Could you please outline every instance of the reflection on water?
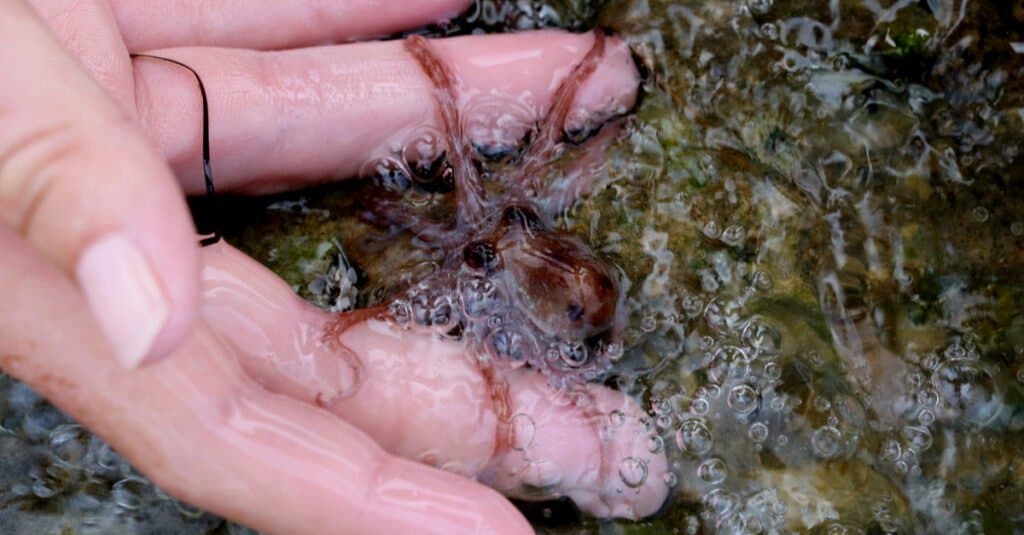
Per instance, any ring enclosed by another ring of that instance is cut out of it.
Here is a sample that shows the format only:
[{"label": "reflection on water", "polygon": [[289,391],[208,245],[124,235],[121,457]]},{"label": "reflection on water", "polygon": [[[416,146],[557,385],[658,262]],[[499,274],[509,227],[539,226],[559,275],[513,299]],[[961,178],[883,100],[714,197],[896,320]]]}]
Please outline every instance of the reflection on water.
[{"label": "reflection on water", "polygon": [[[479,1],[464,19],[431,31],[438,34],[548,26],[611,28],[628,40],[647,69],[646,93],[625,141],[611,148],[603,186],[558,221],[627,274],[629,323],[613,383],[643,400],[674,469],[662,479],[676,491],[664,514],[641,524],[603,524],[579,518],[564,504],[523,505],[543,532],[745,533],[1008,532],[1024,529],[1024,461],[1015,453],[1024,443],[1024,191],[1020,152],[1024,122],[1024,58],[1013,45],[1024,40],[1024,9],[1014,2],[951,0],[643,0],[535,2]],[[33,446],[7,468],[2,520],[87,527],[70,519],[92,506],[107,526],[179,525],[167,502],[124,467],[111,469],[94,458],[99,444],[40,403],[26,404],[24,388],[7,383],[3,441]],[[232,235],[317,303],[340,309],[380,301],[426,269],[400,240],[367,246],[364,226],[343,214],[348,192],[322,191],[273,203],[270,210],[239,205]],[[217,522],[201,514],[181,529],[202,532]]]}]

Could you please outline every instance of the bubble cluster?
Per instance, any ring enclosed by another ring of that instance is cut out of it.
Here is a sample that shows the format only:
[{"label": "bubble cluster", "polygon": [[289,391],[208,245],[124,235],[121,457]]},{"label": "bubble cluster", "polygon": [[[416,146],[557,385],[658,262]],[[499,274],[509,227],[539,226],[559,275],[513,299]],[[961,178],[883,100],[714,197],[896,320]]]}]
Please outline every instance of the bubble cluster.
[{"label": "bubble cluster", "polygon": [[[0,374],[0,414],[5,430],[0,436],[0,450],[5,460],[5,498],[24,507],[47,511],[62,527],[84,533],[128,531],[141,529],[180,532],[201,531],[225,522],[199,510],[192,509],[169,497],[140,475],[108,445],[52,406],[29,387]],[[33,532],[47,522],[21,516],[12,509],[5,512],[5,527],[17,532]]]}]

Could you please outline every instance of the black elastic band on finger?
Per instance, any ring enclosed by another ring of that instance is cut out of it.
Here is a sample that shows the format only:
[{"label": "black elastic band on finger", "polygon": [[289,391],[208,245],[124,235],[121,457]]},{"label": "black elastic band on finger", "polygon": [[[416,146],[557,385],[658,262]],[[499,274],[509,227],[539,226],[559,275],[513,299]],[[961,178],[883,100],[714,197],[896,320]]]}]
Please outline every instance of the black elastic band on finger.
[{"label": "black elastic band on finger", "polygon": [[193,200],[198,209],[193,210],[193,219],[199,233],[206,236],[198,241],[203,248],[221,241],[220,226],[217,221],[217,212],[215,204],[215,188],[213,180],[210,152],[208,99],[204,84],[199,74],[190,66],[182,62],[169,58],[147,54],[131,54],[131,58],[147,58],[163,61],[177,65],[186,69],[195,77],[200,92],[202,105],[202,161],[206,195]]}]

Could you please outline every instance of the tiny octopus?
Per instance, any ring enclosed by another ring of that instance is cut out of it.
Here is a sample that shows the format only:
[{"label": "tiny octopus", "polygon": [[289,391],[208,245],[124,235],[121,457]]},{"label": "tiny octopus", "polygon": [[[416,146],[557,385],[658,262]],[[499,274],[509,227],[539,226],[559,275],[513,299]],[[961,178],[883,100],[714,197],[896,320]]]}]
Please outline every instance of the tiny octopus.
[{"label": "tiny octopus", "polygon": [[[566,206],[565,190],[543,180],[545,167],[564,150],[563,133],[577,90],[596,69],[604,53],[606,37],[598,30],[591,49],[554,92],[551,107],[537,127],[519,160],[519,167],[503,180],[504,191],[497,195],[489,193],[477,154],[466,133],[456,103],[456,78],[450,68],[437,57],[428,40],[418,35],[407,38],[404,45],[426,73],[434,89],[442,147],[425,163],[410,162],[411,173],[440,175],[455,191],[454,221],[438,222],[411,211],[407,203],[380,197],[365,199],[360,217],[372,225],[413,232],[417,246],[443,252],[438,270],[398,294],[386,309],[386,318],[405,327],[426,327],[466,341],[478,357],[500,366],[516,367],[527,364],[545,374],[553,385],[571,385],[600,378],[623,353],[618,339],[623,321],[623,295],[618,271],[574,235],[554,229],[551,208]],[[499,181],[492,174],[487,181]]]}]

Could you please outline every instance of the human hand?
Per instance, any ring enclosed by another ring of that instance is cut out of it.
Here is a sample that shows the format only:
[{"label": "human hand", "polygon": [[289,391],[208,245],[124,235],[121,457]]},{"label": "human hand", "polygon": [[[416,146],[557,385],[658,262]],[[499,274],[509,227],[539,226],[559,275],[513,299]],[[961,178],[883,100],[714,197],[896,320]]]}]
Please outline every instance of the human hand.
[{"label": "human hand", "polygon": [[[130,62],[126,53],[191,43],[273,48],[354,37],[352,17],[362,15],[362,32],[387,33],[458,9],[440,1],[411,17],[402,12],[324,16],[307,25],[299,7],[267,6],[274,16],[213,12],[194,22],[172,15],[183,3],[168,0],[144,9],[166,9],[168,16],[156,21],[141,17],[137,3],[78,2],[70,13],[52,13],[42,1],[36,7],[92,74],[93,79],[60,48],[22,4],[5,5],[0,30],[18,45],[0,50],[0,62],[16,82],[0,88],[0,202],[6,225],[0,228],[0,293],[6,296],[0,327],[0,367],[29,383],[103,437],[170,492],[203,507],[270,531],[322,530],[324,525],[358,528],[384,524],[489,531],[526,529],[512,508],[479,485],[385,455],[373,439],[395,454],[416,456],[431,449],[435,459],[513,493],[551,473],[550,466],[521,471],[522,453],[498,445],[501,426],[460,350],[425,340],[394,338],[385,363],[416,363],[408,355],[448,363],[470,392],[442,411],[396,398],[394,383],[406,376],[377,374],[352,396],[333,405],[323,392],[345,390],[347,366],[310,367],[283,347],[256,353],[237,337],[238,320],[266,328],[268,339],[285,340],[312,317],[284,291],[251,289],[272,286],[266,273],[229,251],[221,269],[208,251],[206,273],[228,274],[236,291],[207,291],[205,314],[196,321],[202,263],[179,189],[200,192],[198,97],[190,74],[155,62]],[[269,191],[352,174],[395,134],[433,121],[428,86],[414,63],[393,42],[276,52],[210,48],[166,49],[155,53],[185,62],[200,71],[210,91],[215,173],[221,190]],[[633,512],[603,502],[616,474],[601,455],[633,451],[642,435],[633,424],[607,444],[596,439],[593,412],[570,406],[559,409],[527,371],[508,378],[514,403],[519,394],[538,401],[522,410],[534,423],[536,448],[546,448],[543,460],[567,459],[562,480],[545,491],[571,495],[594,514],[640,516],[657,508],[665,494],[655,476],[630,497]],[[531,91],[538,116],[546,106],[553,84],[588,49],[587,37],[547,33],[445,42],[438,48],[454,62],[471,89],[514,95]],[[635,73],[622,46],[582,93],[577,105],[586,112],[629,102],[635,96]],[[372,373],[386,337],[368,324],[351,328],[343,339]],[[597,409],[620,405],[633,422],[640,411],[622,395],[593,388]],[[473,421],[479,440],[430,441],[459,435],[429,432],[442,424],[463,425]],[[369,407],[393,407],[422,425],[385,425]],[[174,352],[173,358],[132,373],[113,365],[112,353],[129,365]],[[664,457],[641,450],[652,475],[663,471]],[[426,385],[423,367],[411,366],[404,384]],[[268,310],[290,310],[306,321],[283,321],[291,316],[260,316]],[[272,294],[257,307],[229,303]],[[501,71],[474,60],[499,58]],[[553,446],[545,436],[579,438]],[[172,164],[178,183],[152,142]],[[317,398],[334,414],[315,408]],[[274,32],[260,27],[273,20]]]}]

